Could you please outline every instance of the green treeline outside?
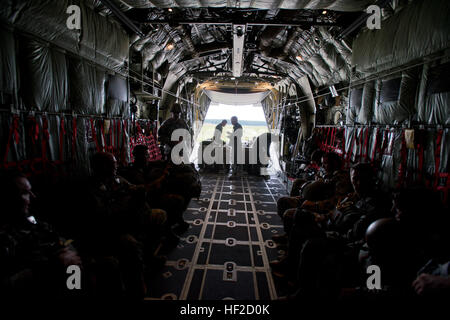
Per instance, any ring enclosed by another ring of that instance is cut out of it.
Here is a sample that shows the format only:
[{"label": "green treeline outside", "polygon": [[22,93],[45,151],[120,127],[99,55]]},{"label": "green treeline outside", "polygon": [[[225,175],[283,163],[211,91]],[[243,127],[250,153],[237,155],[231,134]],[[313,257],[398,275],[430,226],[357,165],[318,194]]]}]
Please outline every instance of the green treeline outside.
[{"label": "green treeline outside", "polygon": [[[243,120],[238,120],[239,123],[243,126],[266,126],[267,128],[267,125],[265,121],[261,121]],[[204,122],[204,124],[208,123],[217,125],[218,124],[223,120],[227,120],[227,125],[229,125],[231,124],[231,120],[229,119],[205,119]]]}]

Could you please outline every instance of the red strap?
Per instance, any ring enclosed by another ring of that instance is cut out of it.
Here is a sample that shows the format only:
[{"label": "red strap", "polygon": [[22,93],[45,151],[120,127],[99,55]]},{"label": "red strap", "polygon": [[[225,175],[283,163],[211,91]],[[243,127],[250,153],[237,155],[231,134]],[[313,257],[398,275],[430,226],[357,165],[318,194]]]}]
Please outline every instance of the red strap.
[{"label": "red strap", "polygon": [[42,119],[43,123],[43,127],[42,146],[42,158],[43,166],[45,166],[45,163],[47,159],[47,146],[50,136],[50,134],[48,128],[48,120],[46,116],[43,116]]},{"label": "red strap", "polygon": [[343,128],[342,127],[339,131],[343,133],[339,135],[342,137],[340,146],[337,147],[340,149],[340,152],[344,157],[345,153],[345,129]]},{"label": "red strap", "polygon": [[120,121],[118,118],[116,121],[116,148],[118,151],[120,143],[120,141],[119,143],[120,139]]},{"label": "red strap", "polygon": [[147,140],[147,145],[149,148],[150,161],[161,160],[162,156],[161,155],[160,149],[158,147],[154,138],[152,134],[150,133]]},{"label": "red strap", "polygon": [[[347,162],[348,157],[348,153],[345,148],[346,147],[347,137],[347,133],[349,130],[348,128],[344,128],[344,134],[343,145],[344,159],[347,164],[348,160]],[[350,143],[351,145],[351,142]]]},{"label": "red strap", "polygon": [[334,144],[336,131],[336,128],[333,127],[331,131],[331,140],[330,144],[331,148],[334,148]]},{"label": "red strap", "polygon": [[435,182],[434,187],[436,188],[438,184],[439,180],[439,173],[440,161],[441,145],[443,133],[443,131],[442,129],[437,131],[436,147],[435,154]]},{"label": "red strap", "polygon": [[318,128],[318,140],[320,141],[320,145],[323,145],[324,144],[325,136],[324,130],[326,129],[322,128]]},{"label": "red strap", "polygon": [[29,135],[33,144],[39,139],[39,126],[37,122],[35,117],[31,116],[30,115],[29,120],[31,123],[29,130]]},{"label": "red strap", "polygon": [[60,161],[63,161],[64,159],[64,136],[66,133],[64,123],[64,116],[61,117],[60,128],[59,147],[60,157]]},{"label": "red strap", "polygon": [[11,126],[9,131],[8,140],[6,146],[6,148],[4,157],[4,161],[5,167],[8,160],[8,156],[11,144],[11,139],[14,135],[14,141],[16,145],[18,144],[20,139],[18,130],[19,124],[19,116],[14,114]]},{"label": "red strap", "polygon": [[401,187],[403,184],[405,176],[407,163],[407,152],[406,143],[405,132],[406,131],[402,130],[401,155],[401,160],[399,168],[399,172],[398,187]]},{"label": "red strap", "polygon": [[324,148],[323,149],[324,141],[324,137],[323,128],[319,128],[317,129],[318,131],[318,143],[319,147],[323,152]]},{"label": "red strap", "polygon": [[72,122],[72,158],[75,158],[76,151],[76,147],[77,129],[77,118],[75,117],[73,117]]},{"label": "red strap", "polygon": [[439,176],[440,179],[444,179],[447,181],[441,186],[437,186],[436,190],[444,192],[443,193],[443,201],[445,205],[448,205],[448,199],[449,195],[450,185],[449,173],[440,173]]},{"label": "red strap", "polygon": [[[125,163],[125,152],[127,143],[126,139],[126,135],[127,131],[126,128],[127,120],[123,120],[122,125],[122,138],[123,142],[122,149],[122,162]],[[131,147],[130,149],[130,154],[131,152]],[[131,155],[130,156],[131,158]]]},{"label": "red strap", "polygon": [[113,151],[114,153],[116,149],[117,148],[116,139],[115,140],[116,134],[115,119],[111,119],[110,130],[110,140]]},{"label": "red strap", "polygon": [[19,132],[18,127],[19,129],[19,116],[14,116],[13,123],[13,130],[14,140],[15,144],[19,144],[20,139]]},{"label": "red strap", "polygon": [[[443,173],[439,173],[439,178],[446,178],[448,179],[449,175],[449,173],[445,172]],[[450,185],[450,180],[448,180],[447,179],[446,185]]]},{"label": "red strap", "polygon": [[[29,116],[28,118],[30,125],[28,129],[28,135],[29,135],[32,146],[32,151],[33,149],[32,155],[35,155],[37,151],[37,146],[36,146],[39,139],[39,134],[40,130],[39,125],[37,119],[33,116]],[[34,168],[31,164],[31,170],[32,172]],[[34,159],[32,160],[35,161],[35,160],[33,156],[30,157]],[[39,159],[40,162],[41,158],[37,158]]]},{"label": "red strap", "polygon": [[90,118],[90,122],[92,135],[93,138],[96,146],[97,152],[101,152],[101,149],[99,145],[97,137],[96,132],[94,125],[94,119],[92,118]]},{"label": "red strap", "polygon": [[364,128],[361,128],[360,132],[359,141],[359,149],[360,147],[359,153],[359,157],[360,155],[359,161],[362,161],[363,155],[363,146],[364,132]]},{"label": "red strap", "polygon": [[[37,169],[34,164],[41,163],[43,164],[43,157],[38,158],[31,156],[32,160],[24,160],[17,162],[17,167],[19,170],[23,170],[27,172],[31,175],[32,173],[37,174],[41,173],[43,168]],[[36,145],[39,138],[39,134],[40,130],[38,121],[34,116],[30,115],[28,118],[29,124],[30,124],[27,130],[31,142],[33,146],[33,155],[35,152]],[[41,152],[43,146],[41,144]],[[42,119],[44,123],[44,118],[42,118]],[[48,127],[47,132],[48,134]],[[44,130],[43,135],[44,137]]]},{"label": "red strap", "polygon": [[329,151],[329,147],[331,138],[331,128],[329,127],[327,128],[327,132],[326,145],[327,151]]},{"label": "red strap", "polygon": [[423,177],[423,172],[424,152],[424,132],[425,131],[422,130],[418,131],[419,136],[418,143],[417,148],[418,146],[418,180],[421,181],[422,181]]},{"label": "red strap", "polygon": [[[365,130],[366,132],[364,142],[364,144],[362,148],[363,152],[363,155],[364,161],[367,161],[368,147],[369,130],[369,128],[366,128]],[[363,131],[364,133],[364,128]]]},{"label": "red strap", "polygon": [[136,127],[138,133],[142,133],[142,130],[138,121],[135,121]]},{"label": "red strap", "polygon": [[110,152],[114,152],[113,134],[114,130],[114,124],[113,119],[110,120],[109,133],[109,140],[110,148]]}]

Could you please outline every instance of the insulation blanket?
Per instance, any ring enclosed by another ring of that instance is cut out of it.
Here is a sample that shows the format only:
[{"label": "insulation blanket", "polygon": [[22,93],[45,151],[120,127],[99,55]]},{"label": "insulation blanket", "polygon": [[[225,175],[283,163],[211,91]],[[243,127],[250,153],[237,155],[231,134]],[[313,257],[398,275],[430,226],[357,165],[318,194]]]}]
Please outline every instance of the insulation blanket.
[{"label": "insulation blanket", "polygon": [[357,71],[368,73],[375,73],[405,64],[411,61],[447,48],[450,46],[450,21],[448,18],[450,15],[450,2],[447,0],[428,0],[426,1],[414,1],[397,14],[381,22],[381,29],[377,30],[370,30],[366,29],[359,33],[353,44],[353,56],[352,65],[356,67]]}]

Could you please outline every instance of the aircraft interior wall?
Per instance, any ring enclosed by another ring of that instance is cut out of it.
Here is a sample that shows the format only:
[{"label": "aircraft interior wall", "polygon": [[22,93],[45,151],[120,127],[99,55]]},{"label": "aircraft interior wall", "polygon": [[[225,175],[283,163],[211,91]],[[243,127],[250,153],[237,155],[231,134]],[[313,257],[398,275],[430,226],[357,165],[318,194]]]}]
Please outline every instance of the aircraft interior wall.
[{"label": "aircraft interior wall", "polygon": [[[268,238],[270,222],[264,214],[270,211],[277,220],[277,200],[291,191],[298,172],[305,167],[315,149],[338,155],[347,171],[358,163],[369,163],[375,168],[380,190],[390,195],[401,188],[419,185],[437,193],[447,211],[450,197],[450,0],[370,1],[282,1],[276,4],[259,0],[235,5],[225,1],[168,1],[4,0],[0,6],[0,172],[17,171],[23,173],[44,196],[37,208],[45,208],[53,193],[58,197],[63,191],[59,186],[68,186],[68,193],[81,194],[80,180],[93,175],[95,154],[113,154],[120,169],[129,168],[135,159],[134,151],[145,145],[149,161],[160,164],[168,158],[158,131],[177,106],[191,138],[187,143],[194,147],[213,98],[231,96],[239,100],[247,92],[259,96],[269,131],[280,139],[277,149],[276,175],[250,174],[237,182],[228,181],[221,171],[217,176],[198,174],[194,165],[189,164],[171,177],[181,177],[178,188],[205,183],[210,190],[188,189],[194,202],[181,204],[192,221],[190,230],[199,233],[182,239],[186,250],[199,261],[217,244],[229,247],[225,234],[203,247],[199,245],[216,227],[207,228],[208,219],[217,220],[221,229],[227,221],[218,221],[219,211],[234,221],[236,211],[254,212],[255,218],[244,217],[250,231],[254,224],[265,226],[256,232],[236,232],[237,246],[250,244],[251,264],[238,269],[247,275],[252,286],[247,298],[274,300],[279,292],[270,275],[269,257],[278,255],[274,242]],[[170,264],[167,279],[180,270],[189,283],[205,283],[207,268],[195,263],[196,270],[178,264],[181,258]],[[370,16],[364,9],[370,5],[383,5],[381,29],[367,28],[363,20]],[[239,32],[243,32],[247,40],[241,65],[233,60],[233,47]],[[71,5],[78,7],[82,16],[80,29],[69,29],[67,8]],[[63,229],[67,221],[52,208],[47,216]],[[197,288],[193,284],[194,298],[202,296],[204,290],[213,297],[220,296],[212,289]],[[177,295],[185,299],[192,298],[191,286],[184,286]],[[242,203],[235,201],[236,189],[242,192]],[[167,176],[168,165],[157,169]],[[197,211],[205,215],[205,222],[196,216]],[[225,21],[214,25],[214,19],[221,20],[223,14]],[[281,230],[284,224],[280,221],[275,227]],[[320,21],[320,16],[332,17]]]}]

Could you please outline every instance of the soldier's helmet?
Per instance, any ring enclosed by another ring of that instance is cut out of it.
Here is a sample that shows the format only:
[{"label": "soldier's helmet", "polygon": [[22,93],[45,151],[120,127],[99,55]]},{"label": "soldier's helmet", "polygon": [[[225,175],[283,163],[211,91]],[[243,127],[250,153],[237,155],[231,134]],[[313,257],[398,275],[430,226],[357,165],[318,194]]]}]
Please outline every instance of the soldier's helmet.
[{"label": "soldier's helmet", "polygon": [[178,114],[182,113],[182,111],[181,106],[177,103],[176,103],[172,106],[171,111],[173,113],[178,113]]}]

